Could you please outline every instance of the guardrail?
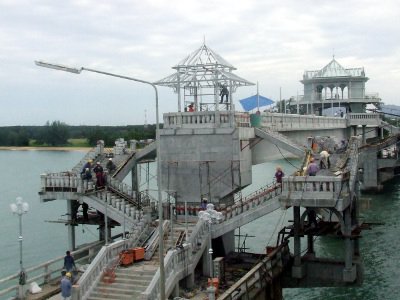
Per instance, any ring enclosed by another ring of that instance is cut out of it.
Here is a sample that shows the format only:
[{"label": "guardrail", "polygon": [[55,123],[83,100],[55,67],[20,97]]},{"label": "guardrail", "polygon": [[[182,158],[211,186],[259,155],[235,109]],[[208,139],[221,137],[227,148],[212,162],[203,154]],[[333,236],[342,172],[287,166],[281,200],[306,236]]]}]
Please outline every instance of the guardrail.
[{"label": "guardrail", "polygon": [[207,128],[230,127],[250,127],[250,117],[248,113],[241,113],[230,111],[201,111],[199,112],[191,112],[171,113],[167,113],[163,115],[164,123],[164,129],[189,128]]},{"label": "guardrail", "polygon": [[[60,256],[33,267],[27,268],[25,270],[27,277],[26,285],[28,286],[30,283],[35,282],[41,285],[50,283],[53,280],[61,277],[61,272],[63,268],[64,260],[64,256]],[[90,261],[96,255],[97,251],[103,242],[99,241],[86,246],[78,250],[70,252],[75,258],[75,262],[78,264],[83,262]],[[19,273],[18,273],[2,279],[0,279],[0,297],[8,295],[10,298],[13,292],[17,295],[19,286],[18,281],[19,277]]]}]

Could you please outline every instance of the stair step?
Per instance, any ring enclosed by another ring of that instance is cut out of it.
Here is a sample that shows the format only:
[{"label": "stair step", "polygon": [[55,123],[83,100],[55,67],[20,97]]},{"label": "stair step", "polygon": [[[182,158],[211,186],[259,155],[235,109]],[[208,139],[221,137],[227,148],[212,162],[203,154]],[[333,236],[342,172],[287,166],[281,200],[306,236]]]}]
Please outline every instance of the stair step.
[{"label": "stair step", "polygon": [[138,289],[132,286],[130,289],[116,289],[108,287],[99,287],[93,290],[93,291],[90,296],[102,296],[106,295],[108,297],[117,297],[118,300],[118,296],[127,296],[138,295],[142,293],[145,289]]}]

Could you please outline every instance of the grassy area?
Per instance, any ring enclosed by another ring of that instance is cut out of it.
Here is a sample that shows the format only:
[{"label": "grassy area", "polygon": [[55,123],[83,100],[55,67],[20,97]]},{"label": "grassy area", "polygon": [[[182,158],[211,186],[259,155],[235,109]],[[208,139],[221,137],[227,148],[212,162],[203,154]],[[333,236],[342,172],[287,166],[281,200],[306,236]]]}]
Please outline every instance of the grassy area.
[{"label": "grassy area", "polygon": [[[90,147],[90,146],[87,139],[85,138],[78,138],[74,139],[70,138],[72,139],[68,139],[68,144],[64,145],[64,147]],[[34,147],[49,147],[49,145],[45,144],[38,144],[37,145],[36,140],[32,139],[29,142],[29,146]]]},{"label": "grassy area", "polygon": [[87,139],[85,138],[82,138],[78,139],[68,139],[68,146],[75,147],[90,147],[90,146]]}]

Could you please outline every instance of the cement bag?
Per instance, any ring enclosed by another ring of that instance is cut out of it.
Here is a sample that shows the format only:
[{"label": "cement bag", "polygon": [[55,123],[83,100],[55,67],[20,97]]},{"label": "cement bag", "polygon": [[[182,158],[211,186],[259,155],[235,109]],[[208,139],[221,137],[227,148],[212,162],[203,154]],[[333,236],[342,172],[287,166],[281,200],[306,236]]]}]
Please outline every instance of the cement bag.
[{"label": "cement bag", "polygon": [[42,290],[36,282],[32,282],[30,285],[30,286],[29,290],[31,294],[33,294],[40,293]]}]

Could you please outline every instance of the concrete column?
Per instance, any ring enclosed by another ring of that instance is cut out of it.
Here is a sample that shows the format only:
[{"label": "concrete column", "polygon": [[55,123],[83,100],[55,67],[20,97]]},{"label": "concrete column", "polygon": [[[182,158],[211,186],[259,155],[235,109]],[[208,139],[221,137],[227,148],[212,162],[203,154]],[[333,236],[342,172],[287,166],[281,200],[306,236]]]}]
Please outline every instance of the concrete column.
[{"label": "concrete column", "polygon": [[384,138],[384,129],[382,126],[380,129],[380,137],[382,141]]},{"label": "concrete column", "polygon": [[301,256],[300,223],[300,207],[298,206],[294,206],[293,208],[294,220],[294,263],[292,267],[292,277],[297,278],[303,278],[305,275],[305,270],[304,265],[301,264]]},{"label": "concrete column", "polygon": [[[68,230],[68,243],[69,249],[73,250],[77,250],[76,249],[75,228],[76,227],[70,224],[67,226]],[[73,200],[68,201],[67,199],[67,209],[68,221],[71,222],[72,218],[72,206]]]},{"label": "concrete column", "polygon": [[133,166],[131,171],[132,189],[133,193],[136,193],[136,198],[137,200],[139,195],[138,192],[139,192],[138,187],[138,174],[137,163],[135,162]]},{"label": "concrete column", "polygon": [[173,292],[172,290],[172,295],[175,297],[179,297],[179,280],[174,287]]},{"label": "concrete column", "polygon": [[202,260],[202,265],[203,275],[209,277],[211,273],[210,265],[212,264],[211,258],[210,257],[208,244],[207,246],[204,252],[203,251]]},{"label": "concrete column", "polygon": [[185,285],[187,289],[191,289],[194,288],[195,284],[195,279],[194,272],[192,273],[187,276],[186,275],[185,281]]},{"label": "concrete column", "polygon": [[353,241],[351,238],[351,217],[350,206],[343,211],[344,217],[344,224],[345,228],[344,232],[345,236],[345,267],[343,271],[343,280],[346,282],[353,282],[356,278],[356,269],[354,265],[353,267],[353,258],[354,248]]},{"label": "concrete column", "polygon": [[313,244],[314,244],[313,236],[310,234],[308,235],[307,236],[307,242],[308,246],[307,253],[308,256],[315,256],[314,248]]},{"label": "concrete column", "polygon": [[362,125],[362,144],[365,145],[366,143],[366,125]]},{"label": "concrete column", "polygon": [[294,222],[294,265],[298,267],[301,263],[301,256],[300,258],[301,252],[301,242],[299,234],[300,228],[300,208],[299,206],[293,206]]},{"label": "concrete column", "polygon": [[232,231],[227,233],[222,236],[223,245],[224,245],[225,254],[227,254],[234,251],[235,249],[235,241],[234,230]]}]

